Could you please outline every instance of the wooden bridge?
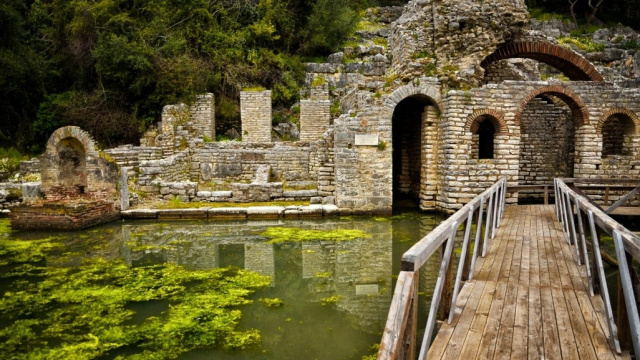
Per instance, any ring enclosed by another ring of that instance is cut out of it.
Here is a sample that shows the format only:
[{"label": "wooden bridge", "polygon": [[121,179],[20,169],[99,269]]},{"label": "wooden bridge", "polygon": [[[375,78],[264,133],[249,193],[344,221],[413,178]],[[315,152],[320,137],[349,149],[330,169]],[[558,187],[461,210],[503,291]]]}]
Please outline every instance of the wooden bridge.
[{"label": "wooden bridge", "polygon": [[[504,178],[453,215],[403,255],[403,269],[399,276],[377,359],[415,359],[419,349],[418,359],[630,359],[630,351],[637,353],[640,336],[638,309],[632,283],[638,285],[633,270],[627,265],[634,259],[640,259],[640,239],[610,218],[602,209],[558,179],[554,186],[556,205],[503,206],[505,195],[508,190]],[[418,291],[418,271],[433,254],[439,254],[440,270],[430,303],[430,310],[421,345],[417,341],[418,325]],[[612,305],[600,248],[601,236],[606,233],[612,236],[616,247],[615,260],[619,266],[618,288],[617,315]],[[458,260],[453,254],[455,246],[460,247]],[[439,330],[435,333],[436,320],[442,320]]]}]

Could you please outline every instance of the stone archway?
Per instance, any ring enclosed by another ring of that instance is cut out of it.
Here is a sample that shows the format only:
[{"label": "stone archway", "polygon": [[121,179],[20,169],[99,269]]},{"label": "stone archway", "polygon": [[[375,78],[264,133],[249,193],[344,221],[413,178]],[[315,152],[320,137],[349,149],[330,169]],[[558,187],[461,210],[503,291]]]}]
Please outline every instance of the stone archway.
[{"label": "stone archway", "polygon": [[72,199],[82,197],[111,199],[116,197],[116,184],[118,180],[118,167],[113,160],[100,155],[96,144],[87,132],[76,126],[68,126],[57,129],[49,138],[41,161],[42,189],[47,199],[51,200],[66,199]]},{"label": "stone archway", "polygon": [[590,62],[578,54],[559,45],[541,41],[518,41],[504,44],[481,62],[481,66],[486,69],[492,64],[500,60],[515,58],[527,58],[543,62],[555,68],[567,76],[570,80],[577,81],[596,81],[603,82],[604,78]]},{"label": "stone archway", "polygon": [[402,200],[410,200],[422,209],[434,209],[437,191],[439,187],[437,173],[437,148],[438,126],[440,114],[440,95],[435,87],[424,87],[408,85],[398,89],[390,95],[386,103],[389,107],[393,106],[391,113],[391,126],[392,130],[393,158],[393,196],[395,205],[407,203]]},{"label": "stone archway", "polygon": [[[562,86],[544,86],[531,92],[523,98],[515,115],[515,124],[520,128],[520,143],[518,177],[520,185],[536,185],[551,184],[554,177],[573,177],[576,154],[576,129],[581,127],[588,123],[588,112],[583,100],[569,89]],[[543,201],[540,194],[519,194],[519,201]]]}]

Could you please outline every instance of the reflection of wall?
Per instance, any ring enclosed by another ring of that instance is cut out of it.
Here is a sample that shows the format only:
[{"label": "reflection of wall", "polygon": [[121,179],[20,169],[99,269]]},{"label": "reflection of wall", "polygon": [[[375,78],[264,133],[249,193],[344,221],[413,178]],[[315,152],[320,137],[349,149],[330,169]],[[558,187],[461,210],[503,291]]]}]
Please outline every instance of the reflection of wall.
[{"label": "reflection of wall", "polygon": [[275,286],[275,267],[274,248],[273,244],[267,243],[251,243],[245,245],[244,249],[245,269],[257,272],[263,275],[270,276],[272,280],[271,287]]}]

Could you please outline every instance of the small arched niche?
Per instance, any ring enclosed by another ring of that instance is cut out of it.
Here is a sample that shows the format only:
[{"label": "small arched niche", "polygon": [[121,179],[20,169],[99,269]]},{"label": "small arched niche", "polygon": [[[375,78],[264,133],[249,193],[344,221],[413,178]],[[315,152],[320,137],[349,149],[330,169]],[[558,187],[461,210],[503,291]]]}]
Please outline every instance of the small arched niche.
[{"label": "small arched niche", "polygon": [[74,188],[80,193],[84,193],[87,183],[86,158],[86,152],[84,147],[80,141],[70,137],[60,140],[56,146],[58,165],[58,181],[59,185],[68,188]]},{"label": "small arched niche", "polygon": [[612,155],[616,155],[627,156],[632,155],[632,144],[636,131],[636,127],[630,116],[622,113],[616,113],[608,117],[601,126],[602,142],[602,158],[606,158]]}]

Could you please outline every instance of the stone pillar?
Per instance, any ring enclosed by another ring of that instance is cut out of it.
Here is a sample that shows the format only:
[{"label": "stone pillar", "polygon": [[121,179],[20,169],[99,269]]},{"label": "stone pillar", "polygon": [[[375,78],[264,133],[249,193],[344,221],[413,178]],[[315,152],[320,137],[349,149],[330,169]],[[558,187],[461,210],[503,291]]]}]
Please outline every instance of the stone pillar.
[{"label": "stone pillar", "polygon": [[128,167],[122,167],[120,177],[120,210],[123,211],[128,210],[130,205],[129,199],[128,178],[128,171],[131,169]]},{"label": "stone pillar", "polygon": [[159,145],[163,150],[163,156],[169,156],[173,155],[176,135],[176,126],[186,123],[190,119],[189,108],[183,104],[178,105],[170,105],[164,106],[161,117],[161,122],[160,127],[161,133],[157,140],[158,140]]},{"label": "stone pillar", "polygon": [[240,98],[241,110],[242,138],[243,142],[271,142],[272,117],[271,94],[269,89],[264,91],[241,91]]},{"label": "stone pillar", "polygon": [[193,123],[193,127],[198,130],[200,136],[207,137],[210,139],[215,139],[215,99],[213,94],[209,93],[202,95],[198,95],[195,102],[190,107],[191,120]]},{"label": "stone pillar", "polygon": [[331,104],[330,100],[300,100],[300,141],[314,141],[321,140],[324,133],[328,128],[330,124],[330,108]]},{"label": "stone pillar", "polygon": [[431,210],[435,209],[438,184],[439,181],[437,172],[438,146],[438,110],[436,106],[430,105],[424,107],[421,124],[421,143],[422,151],[420,196],[420,208],[423,210]]}]

